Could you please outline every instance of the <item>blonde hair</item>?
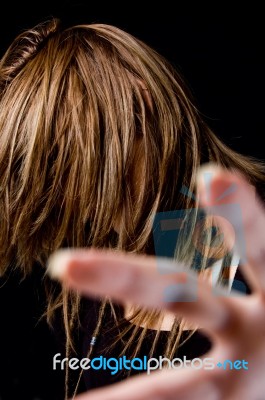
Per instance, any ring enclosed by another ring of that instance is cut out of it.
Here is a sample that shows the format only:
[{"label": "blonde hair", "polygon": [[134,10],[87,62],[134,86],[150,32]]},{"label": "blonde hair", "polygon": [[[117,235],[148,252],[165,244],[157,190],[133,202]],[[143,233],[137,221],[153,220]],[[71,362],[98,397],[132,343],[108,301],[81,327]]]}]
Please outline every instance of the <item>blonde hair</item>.
[{"label": "blonde hair", "polygon": [[[107,247],[137,253],[154,253],[152,241],[153,217],[157,212],[184,209],[196,209],[197,205],[193,198],[179,193],[183,185],[193,194],[195,190],[195,175],[200,164],[211,160],[226,168],[240,169],[256,187],[264,182],[264,167],[254,160],[238,154],[227,147],[215,136],[201,118],[181,77],[163,58],[141,41],[116,27],[100,24],[80,25],[61,30],[58,20],[51,20],[21,34],[14,41],[1,60],[0,68],[0,271],[3,275],[8,267],[20,268],[26,276],[37,261],[44,267],[50,254],[61,247]],[[49,322],[55,309],[63,305],[68,350],[72,344],[72,331],[78,319],[79,299],[77,295],[63,290],[56,300],[49,298],[47,313]],[[137,309],[132,318],[136,326],[124,351],[132,345],[140,324],[144,321],[147,325],[160,318],[162,312]],[[179,343],[183,322],[176,320],[169,338],[165,355],[172,357]],[[136,143],[140,143],[143,161],[138,195],[134,196],[132,175],[137,161]],[[116,240],[113,244],[113,227],[119,217],[121,228]],[[209,256],[205,245],[201,270],[205,270]],[[147,90],[153,107],[148,106],[143,91],[142,82]],[[134,350],[136,354],[146,333],[144,329]],[[195,226],[194,222],[187,238],[190,244]],[[159,337],[158,329],[152,352]]]}]

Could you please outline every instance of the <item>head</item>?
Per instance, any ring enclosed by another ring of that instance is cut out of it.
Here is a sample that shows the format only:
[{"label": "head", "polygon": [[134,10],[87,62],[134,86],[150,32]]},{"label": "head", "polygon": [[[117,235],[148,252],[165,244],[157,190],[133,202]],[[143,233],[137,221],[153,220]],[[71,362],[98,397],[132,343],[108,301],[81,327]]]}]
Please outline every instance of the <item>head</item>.
[{"label": "head", "polygon": [[195,109],[187,98],[179,77],[173,75],[163,59],[145,45],[128,34],[112,26],[100,25],[84,25],[61,30],[56,20],[21,34],[11,46],[2,60],[0,69],[1,105],[0,127],[1,137],[1,178],[3,214],[9,217],[3,233],[4,247],[9,243],[9,259],[11,254],[17,254],[20,267],[31,270],[33,261],[45,262],[49,253],[60,246],[108,246],[113,229],[119,220],[119,232],[118,247],[131,251],[145,251],[152,227],[152,215],[160,208],[177,207],[177,193],[180,179],[189,185],[193,182],[194,172],[199,162],[199,148],[204,145],[201,141]]},{"label": "head", "polygon": [[202,121],[196,109],[191,102],[183,81],[164,59],[139,40],[115,27],[97,24],[76,26],[63,30],[56,19],[22,33],[7,50],[0,64],[0,134],[1,224],[1,245],[2,271],[16,255],[16,263],[27,272],[32,268],[34,260],[44,264],[50,252],[62,246],[109,246],[115,225],[119,224],[118,247],[130,251],[148,251],[153,218],[156,211],[183,208],[183,200],[179,194],[180,186],[185,185],[193,192],[196,169],[202,162],[212,158],[217,158],[224,162],[234,156],[226,149],[218,149],[221,145]]},{"label": "head", "polygon": [[179,193],[183,185],[194,193],[196,170],[202,162],[213,161],[227,168],[238,168],[256,185],[263,180],[263,169],[257,163],[237,154],[220,142],[203,121],[181,77],[164,59],[148,46],[131,35],[115,27],[101,24],[80,25],[62,29],[56,19],[24,32],[15,39],[0,62],[0,210],[1,230],[0,237],[1,273],[14,263],[27,274],[37,261],[45,266],[47,259],[52,252],[61,247],[112,247],[132,252],[153,253],[152,228],[154,214],[158,212],[198,207],[193,199]]}]

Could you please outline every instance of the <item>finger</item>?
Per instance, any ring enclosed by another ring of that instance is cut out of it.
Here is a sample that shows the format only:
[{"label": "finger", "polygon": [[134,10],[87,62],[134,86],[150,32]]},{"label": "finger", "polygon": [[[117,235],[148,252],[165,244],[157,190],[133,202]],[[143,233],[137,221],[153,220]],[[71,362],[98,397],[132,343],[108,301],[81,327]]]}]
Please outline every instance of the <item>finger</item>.
[{"label": "finger", "polygon": [[50,258],[48,270],[53,278],[61,279],[64,283],[88,296],[109,296],[113,301],[131,303],[143,307],[165,309],[187,318],[192,322],[209,331],[220,331],[228,324],[231,317],[228,303],[220,296],[226,296],[226,292],[218,289],[214,293],[209,284],[198,278],[198,274],[187,270],[180,264],[174,263],[166,259],[151,257],[130,255],[122,253],[108,251],[82,250],[60,250]]},{"label": "finger", "polygon": [[230,249],[233,248],[239,255],[241,259],[240,264],[242,264],[243,272],[253,291],[258,291],[264,293],[265,289],[265,211],[264,206],[256,195],[255,188],[244,179],[241,174],[224,170],[212,164],[208,164],[201,169],[198,175],[198,191],[200,202],[208,214],[214,215],[215,220],[224,233],[224,239]]},{"label": "finger", "polygon": [[136,377],[132,377],[128,380],[100,389],[93,390],[87,393],[77,397],[77,400],[149,400],[196,400],[200,399],[209,400],[222,400],[220,390],[215,382],[215,373],[210,374],[203,371],[195,371],[191,369],[183,370],[166,370],[153,372],[150,376],[141,374],[141,376]]}]

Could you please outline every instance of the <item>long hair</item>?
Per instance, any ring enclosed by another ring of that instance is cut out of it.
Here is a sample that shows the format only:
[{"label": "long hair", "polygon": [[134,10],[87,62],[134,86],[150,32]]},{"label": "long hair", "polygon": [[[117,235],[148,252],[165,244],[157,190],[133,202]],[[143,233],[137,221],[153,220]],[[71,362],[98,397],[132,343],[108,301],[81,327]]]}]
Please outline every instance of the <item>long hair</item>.
[{"label": "long hair", "polygon": [[[159,55],[144,43],[116,27],[100,24],[80,25],[62,29],[58,21],[54,19],[22,33],[16,38],[1,60],[0,70],[0,271],[3,275],[8,268],[19,268],[26,276],[38,262],[44,267],[50,254],[61,247],[83,247],[110,248],[135,253],[154,254],[154,248],[152,232],[154,217],[157,213],[175,210],[198,209],[198,205],[192,196],[186,196],[181,193],[182,186],[194,194],[196,170],[203,163],[211,160],[226,168],[240,170],[256,188],[264,183],[264,167],[255,160],[238,154],[227,147],[212,132],[202,119],[181,76]],[[51,319],[54,309],[62,305],[67,336],[67,348],[71,347],[72,332],[78,319],[79,299],[76,294],[63,289],[57,299],[48,298],[47,316]],[[132,345],[140,324],[144,321],[147,326],[160,319],[163,312],[137,309],[132,318],[135,326],[125,350],[132,347],[136,356],[147,330],[143,331],[137,346]],[[176,320],[169,337],[165,356],[172,357],[179,343],[183,321]],[[210,256],[207,244],[213,239],[211,233],[202,251],[200,274],[205,271]],[[196,211],[185,237],[186,249],[191,247],[197,216]],[[113,242],[113,230],[118,219],[120,228]],[[154,346],[159,337],[158,329]],[[176,254],[181,258],[179,248]]]}]

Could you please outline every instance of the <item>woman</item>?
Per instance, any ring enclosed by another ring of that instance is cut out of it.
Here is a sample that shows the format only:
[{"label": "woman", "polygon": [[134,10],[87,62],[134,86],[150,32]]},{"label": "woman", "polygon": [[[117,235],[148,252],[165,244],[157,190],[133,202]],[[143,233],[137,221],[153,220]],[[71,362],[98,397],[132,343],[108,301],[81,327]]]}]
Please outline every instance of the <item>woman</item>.
[{"label": "woman", "polygon": [[[229,149],[211,132],[192,103],[188,91],[180,77],[165,60],[142,42],[114,27],[100,24],[76,26],[66,29],[61,29],[57,20],[52,20],[21,34],[8,49],[0,64],[0,142],[1,232],[0,241],[2,273],[15,264],[26,276],[38,262],[45,268],[50,255],[59,248],[86,247],[120,250],[133,254],[125,256],[112,254],[81,253],[81,272],[76,265],[76,261],[65,264],[62,289],[58,294],[47,276],[47,282],[51,287],[48,297],[47,315],[49,323],[58,310],[62,308],[66,337],[66,355],[69,359],[75,349],[90,357],[100,354],[138,356],[143,347],[150,357],[161,346],[162,355],[171,359],[178,353],[181,343],[187,338],[185,352],[189,349],[191,337],[201,325],[203,329],[216,332],[222,331],[212,314],[208,324],[209,311],[198,300],[197,307],[189,308],[187,303],[176,313],[174,292],[167,302],[156,295],[143,296],[140,286],[136,293],[126,283],[126,256],[138,278],[133,283],[142,282],[145,288],[150,270],[139,269],[139,263],[154,268],[154,260],[145,256],[138,259],[135,254],[154,255],[157,244],[154,216],[182,210],[180,231],[173,251],[163,247],[163,255],[175,258],[174,270],[178,271],[178,262],[186,263],[184,270],[197,269],[205,296],[209,296],[207,281],[214,263],[218,265],[218,282],[225,284],[234,279],[235,269],[231,268],[233,248],[229,242],[221,242],[218,233],[219,219],[200,213],[198,197],[194,196],[198,169],[203,163],[211,161],[226,170],[236,170],[244,176],[244,180],[236,175],[213,171],[212,187],[217,183],[236,180],[239,188],[245,183],[247,194],[255,186],[262,196],[264,181],[264,166]],[[116,394],[110,391],[109,398],[154,398],[154,393],[164,399],[175,398],[176,388],[171,393],[145,392],[149,386],[140,377],[142,392],[138,394],[118,385]],[[104,288],[93,286],[91,273],[95,265],[113,280]],[[74,397],[83,374],[89,389],[97,386],[100,375],[91,378],[93,370],[82,370],[74,386]],[[204,355],[211,346],[203,335],[198,332],[195,347],[204,343]],[[72,369],[66,370],[66,398],[71,391]],[[162,269],[153,283],[160,281],[167,286],[176,281],[161,274]],[[88,399],[109,397],[105,390],[100,394],[88,394]],[[93,295],[88,301],[71,288]],[[222,308],[216,298],[212,303],[213,309],[221,312]],[[102,339],[115,331],[113,344]],[[103,380],[102,385],[114,382],[110,373]],[[122,301],[125,307],[117,307],[115,300]],[[99,302],[92,299],[95,294],[101,296]],[[61,269],[53,275],[63,277]],[[152,343],[148,336],[153,329]],[[160,331],[169,331],[163,338]],[[80,278],[86,285],[80,286]],[[92,313],[96,317],[89,322]],[[125,378],[125,373],[116,380]]]}]

